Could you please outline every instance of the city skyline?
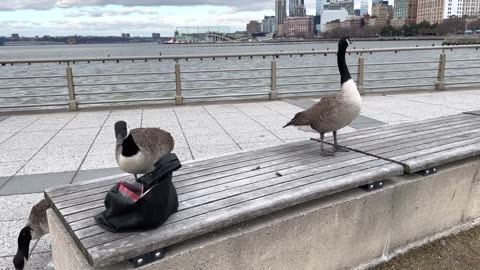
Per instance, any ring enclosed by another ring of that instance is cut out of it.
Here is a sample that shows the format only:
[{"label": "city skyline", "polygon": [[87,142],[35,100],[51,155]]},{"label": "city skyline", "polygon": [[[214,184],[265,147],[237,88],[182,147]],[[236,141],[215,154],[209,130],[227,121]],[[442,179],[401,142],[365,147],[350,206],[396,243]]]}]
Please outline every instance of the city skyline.
[{"label": "city skyline", "polygon": [[[177,1],[153,0],[91,0],[87,1],[73,0],[39,0],[35,1],[23,0],[12,1],[8,0],[0,2],[0,22],[3,26],[0,30],[0,36],[9,36],[13,33],[18,33],[22,36],[49,35],[54,36],[83,35],[111,35],[116,36],[127,32],[134,36],[150,36],[152,32],[159,33],[163,36],[172,36],[176,27],[189,26],[213,26],[222,25],[229,26],[232,32],[244,30],[245,24],[251,20],[261,21],[265,15],[270,16],[275,15],[275,0],[270,0],[254,1],[256,0],[238,1],[214,0],[181,0]],[[316,0],[305,0],[305,5],[308,15],[315,15]],[[355,0],[355,8],[360,8],[360,0]]]}]

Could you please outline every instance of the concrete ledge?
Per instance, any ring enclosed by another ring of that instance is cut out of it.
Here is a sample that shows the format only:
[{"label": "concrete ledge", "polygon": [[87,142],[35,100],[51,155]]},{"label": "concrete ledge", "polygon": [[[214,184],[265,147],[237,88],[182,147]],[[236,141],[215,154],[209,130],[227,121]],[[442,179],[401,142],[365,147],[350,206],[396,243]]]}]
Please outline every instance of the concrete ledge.
[{"label": "concrete ledge", "polygon": [[[407,175],[386,181],[384,189],[368,193],[359,189],[354,189],[280,211],[262,218],[243,223],[169,247],[167,256],[162,260],[139,269],[339,269],[363,267],[378,263],[438,236],[469,228],[480,215],[480,158],[472,158],[439,167],[439,173],[426,177],[415,175]],[[56,269],[92,269],[71,239],[63,226],[53,212],[49,212],[49,220],[53,243],[52,250]],[[133,268],[128,263],[122,263],[105,269],[126,269]]]}]

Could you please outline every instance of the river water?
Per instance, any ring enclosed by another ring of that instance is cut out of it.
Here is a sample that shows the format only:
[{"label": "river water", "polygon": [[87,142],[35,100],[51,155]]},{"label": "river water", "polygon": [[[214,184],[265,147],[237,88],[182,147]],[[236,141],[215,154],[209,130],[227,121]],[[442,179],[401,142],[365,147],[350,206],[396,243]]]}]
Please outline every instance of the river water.
[{"label": "river water", "polygon": [[[152,43],[134,44],[79,45],[36,46],[20,47],[0,47],[0,59],[63,58],[88,57],[144,56],[268,52],[335,50],[338,44],[330,42],[306,43],[239,45],[220,44],[216,45],[168,45]],[[159,61],[139,61],[107,62],[77,63],[72,65],[74,76],[96,74],[157,72],[167,72],[171,74],[159,75],[107,76],[97,77],[75,77],[77,99],[82,102],[102,100],[135,99],[166,97],[175,97],[175,83],[152,83],[121,85],[82,86],[81,84],[103,83],[169,81],[174,79],[174,60]],[[416,64],[367,65],[375,63],[390,63],[414,61],[438,61],[440,50],[431,51],[375,53],[364,55],[366,65],[365,85],[368,91],[390,91],[383,86],[426,84],[433,86],[438,71],[409,71],[428,68],[438,68],[438,63]],[[338,89],[339,83],[336,67],[327,67],[316,69],[281,69],[287,67],[312,67],[337,65],[335,55],[318,54],[306,56],[282,56],[277,59],[278,74],[277,89],[279,93],[301,91],[332,91]],[[182,95],[188,98],[209,95],[220,95],[258,93],[267,94],[270,89],[270,70],[258,71],[199,73],[182,73]],[[66,103],[68,93],[65,78],[42,78],[40,79],[0,79],[0,108],[15,105],[51,103]],[[272,58],[253,57],[252,59],[245,57],[241,59],[192,59],[179,61],[182,71],[265,68],[269,70]],[[480,59],[480,50],[470,49],[447,51],[447,76],[456,75],[447,78],[447,82],[474,81],[476,76],[467,74],[478,74],[480,69],[462,69],[448,70],[449,67],[480,66],[474,62],[448,62],[453,59]],[[0,66],[0,78],[10,78],[28,76],[65,75],[66,64],[50,63],[52,64],[24,64]],[[412,41],[374,41],[354,42],[350,48],[385,48],[441,45],[441,41]],[[346,57],[352,73],[356,73],[357,55],[351,54]],[[142,91],[144,90],[159,90],[155,92],[126,94],[120,93],[111,94],[112,91]],[[61,94],[66,96],[56,97],[34,97],[22,98],[23,95],[42,95],[44,94]],[[38,86],[40,88],[11,88],[9,87]],[[430,77],[421,79],[400,79],[407,77]],[[243,78],[239,80],[221,80],[225,78]],[[87,95],[91,92],[100,92],[105,94]],[[313,83],[310,85],[291,85],[300,83]],[[317,76],[324,73],[334,73],[328,76]],[[203,90],[198,88],[221,88],[219,89]],[[1,98],[6,96],[18,96],[19,98]],[[228,86],[242,86],[229,90]],[[197,80],[213,79],[215,81],[197,81]],[[61,87],[42,87],[56,85]],[[402,70],[408,72],[392,72]],[[389,80],[377,81],[385,78]]]}]

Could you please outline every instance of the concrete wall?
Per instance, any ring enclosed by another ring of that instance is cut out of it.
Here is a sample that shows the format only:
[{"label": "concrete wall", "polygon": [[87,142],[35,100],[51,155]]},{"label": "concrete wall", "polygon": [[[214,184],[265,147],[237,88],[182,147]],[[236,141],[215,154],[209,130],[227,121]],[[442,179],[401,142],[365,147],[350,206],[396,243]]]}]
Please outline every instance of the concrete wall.
[{"label": "concrete wall", "polygon": [[[475,225],[480,214],[480,158],[474,158],[440,167],[437,174],[430,176],[408,175],[388,180],[384,189],[371,192],[355,189],[294,207],[254,220],[233,226],[168,248],[166,257],[162,260],[140,269],[317,269],[340,269],[363,268],[376,264],[417,245],[447,234]],[[58,224],[58,219],[49,213],[53,245],[53,256],[56,269],[86,269],[86,262],[71,240],[66,240],[68,233]],[[127,264],[118,264],[110,269],[125,269],[131,267]],[[78,267],[73,266],[80,263]]]}]

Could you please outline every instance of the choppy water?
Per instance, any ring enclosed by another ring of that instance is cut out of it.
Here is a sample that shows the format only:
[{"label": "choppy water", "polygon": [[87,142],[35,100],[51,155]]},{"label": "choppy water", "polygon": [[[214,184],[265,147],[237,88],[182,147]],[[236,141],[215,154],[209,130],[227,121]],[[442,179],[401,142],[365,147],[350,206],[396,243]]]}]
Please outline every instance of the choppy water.
[{"label": "choppy water", "polygon": [[[331,50],[336,49],[336,43],[313,43],[245,46],[231,45],[161,45],[152,43],[146,44],[73,45],[16,47],[0,47],[0,59],[97,57],[207,54],[292,51]],[[79,101],[137,99],[175,96],[175,83],[99,86],[79,86],[88,83],[142,82],[152,81],[174,80],[174,60],[154,61],[126,61],[118,63],[77,63],[72,66],[74,75],[95,74],[153,72],[168,72],[172,74],[158,75],[111,76],[97,77],[75,77],[75,83]],[[267,94],[270,89],[270,70],[256,71],[201,73],[182,73],[182,88],[191,90],[183,90],[184,97],[214,95],[257,93]],[[337,64],[334,55],[317,55],[313,56],[283,56],[277,59],[278,74],[277,89],[280,93],[285,92],[311,90],[338,90],[338,76],[336,67],[328,67],[320,69],[302,69],[288,70],[280,68],[296,66],[328,66]],[[60,97],[18,98],[12,99],[0,98],[0,107],[23,104],[54,103],[66,103],[68,99],[68,92],[65,79],[61,78],[22,80],[4,79],[0,80],[0,97],[11,96],[54,94],[65,94]],[[398,79],[408,77],[436,77],[437,71],[392,72],[392,70],[412,70],[428,68],[438,68],[438,62],[429,64],[418,64],[378,66],[366,66],[365,84],[366,88],[377,88],[366,91],[383,91],[382,86],[425,84],[434,85],[435,78],[411,79]],[[208,59],[200,60],[192,59],[179,61],[182,71],[263,68],[270,69],[271,59],[259,57],[236,59]],[[28,76],[65,75],[66,64],[28,64],[0,66],[0,77],[5,78]],[[376,53],[364,55],[366,64],[438,60],[440,50],[429,51]],[[373,42],[355,42],[352,46],[359,48],[378,48],[407,47],[441,45],[441,41],[377,41]],[[460,76],[459,74],[479,74],[480,69],[448,70],[448,67],[463,66],[479,66],[472,62],[447,62],[447,75],[459,75],[454,77],[448,77],[446,82],[463,81],[475,81],[475,75]],[[480,50],[461,50],[447,51],[447,61],[453,59],[480,59]],[[356,73],[357,55],[353,54],[348,56],[347,62],[351,65],[351,72]],[[113,91],[141,91],[144,90],[159,90],[151,93],[115,94],[108,94]],[[16,88],[4,89],[8,87],[31,86],[42,86],[45,85],[57,85],[62,86],[57,88],[46,87],[27,89]],[[327,84],[299,85],[284,85],[305,82],[332,82]],[[90,92],[100,92],[105,93],[100,95],[81,95]],[[385,81],[369,81],[383,78],[397,79]],[[222,88],[213,90],[193,90],[199,88],[213,88]],[[243,79],[225,81],[221,78],[241,78]],[[243,86],[240,88],[228,89],[227,86]],[[334,73],[330,76],[317,76],[325,73]],[[196,81],[202,79],[214,79],[214,81]],[[259,79],[250,79],[253,77],[266,77]]]}]

